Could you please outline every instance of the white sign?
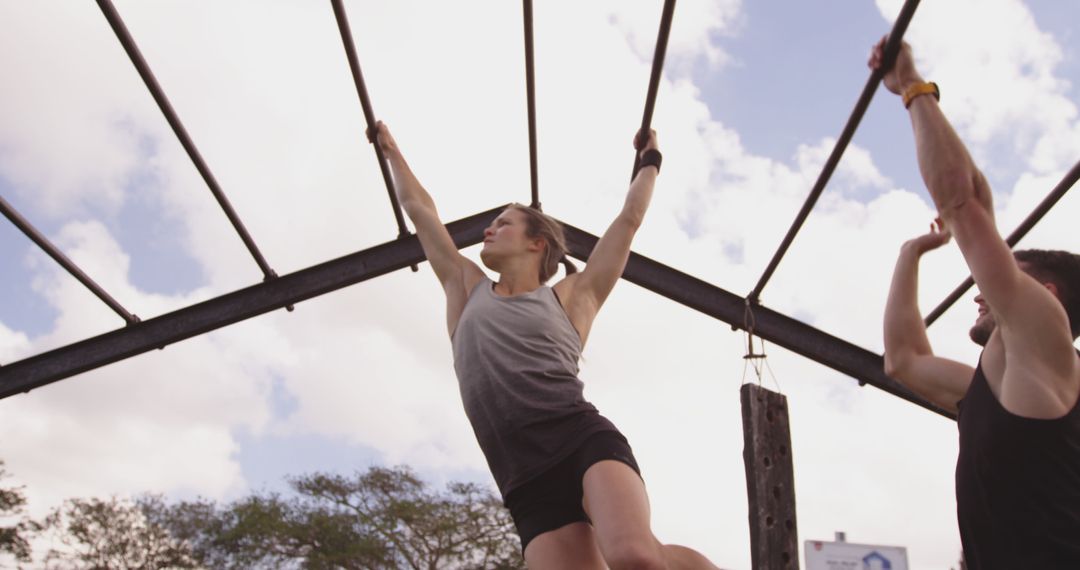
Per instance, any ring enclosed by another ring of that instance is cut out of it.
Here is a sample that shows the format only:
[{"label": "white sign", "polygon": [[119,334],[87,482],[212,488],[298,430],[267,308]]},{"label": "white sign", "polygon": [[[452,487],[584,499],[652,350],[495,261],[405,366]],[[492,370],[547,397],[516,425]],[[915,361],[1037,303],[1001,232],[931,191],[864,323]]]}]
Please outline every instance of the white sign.
[{"label": "white sign", "polygon": [[828,542],[807,540],[804,544],[806,570],[909,570],[905,547],[869,545],[841,542]]}]

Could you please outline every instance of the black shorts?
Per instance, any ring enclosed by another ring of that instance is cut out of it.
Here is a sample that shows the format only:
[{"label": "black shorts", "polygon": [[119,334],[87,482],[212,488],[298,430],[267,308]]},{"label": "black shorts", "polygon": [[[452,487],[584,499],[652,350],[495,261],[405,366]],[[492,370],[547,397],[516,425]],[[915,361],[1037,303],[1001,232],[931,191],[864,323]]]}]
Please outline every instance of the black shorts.
[{"label": "black shorts", "polygon": [[523,553],[530,540],[541,534],[575,522],[590,522],[582,506],[583,493],[583,477],[588,468],[599,461],[608,460],[617,460],[629,466],[640,476],[640,471],[628,442],[619,432],[607,430],[589,436],[572,454],[543,473],[510,492],[505,500],[521,539]]}]

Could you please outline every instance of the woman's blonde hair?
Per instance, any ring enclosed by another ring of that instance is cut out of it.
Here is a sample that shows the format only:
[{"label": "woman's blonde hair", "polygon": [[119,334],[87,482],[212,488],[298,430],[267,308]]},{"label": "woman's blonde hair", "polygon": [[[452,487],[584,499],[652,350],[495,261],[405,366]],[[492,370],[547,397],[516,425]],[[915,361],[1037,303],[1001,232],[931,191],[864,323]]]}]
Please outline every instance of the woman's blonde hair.
[{"label": "woman's blonde hair", "polygon": [[567,276],[577,272],[577,268],[566,256],[567,249],[564,231],[558,221],[535,208],[516,203],[508,205],[508,209],[513,209],[524,214],[526,221],[526,235],[531,238],[542,238],[546,244],[540,263],[539,280],[543,284],[557,272],[559,262],[564,264]]}]

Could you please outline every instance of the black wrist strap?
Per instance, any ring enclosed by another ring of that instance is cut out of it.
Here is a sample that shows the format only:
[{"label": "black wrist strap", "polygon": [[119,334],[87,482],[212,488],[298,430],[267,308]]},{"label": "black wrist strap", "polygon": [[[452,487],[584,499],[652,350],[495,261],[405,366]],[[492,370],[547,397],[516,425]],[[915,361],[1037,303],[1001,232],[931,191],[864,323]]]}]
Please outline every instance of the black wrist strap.
[{"label": "black wrist strap", "polygon": [[655,166],[658,174],[660,170],[662,162],[662,155],[660,151],[656,149],[648,149],[641,154],[637,169],[634,174],[635,177],[641,169],[647,166]]}]

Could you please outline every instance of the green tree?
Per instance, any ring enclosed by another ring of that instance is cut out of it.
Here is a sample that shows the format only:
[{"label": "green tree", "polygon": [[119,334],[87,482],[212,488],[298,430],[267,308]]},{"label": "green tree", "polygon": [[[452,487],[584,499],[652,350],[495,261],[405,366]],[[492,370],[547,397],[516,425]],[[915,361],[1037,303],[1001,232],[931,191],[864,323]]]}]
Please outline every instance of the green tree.
[{"label": "green tree", "polygon": [[46,565],[74,569],[97,570],[146,570],[166,568],[185,569],[198,567],[189,546],[174,538],[168,529],[146,516],[145,512],[160,512],[167,508],[160,496],[145,496],[132,501],[114,498],[107,500],[95,499],[70,499],[46,517],[41,529],[51,534],[63,547],[50,549],[45,558]]},{"label": "green tree", "polygon": [[350,477],[317,473],[289,480],[293,494],[257,493],[223,506],[204,499],[167,504],[160,496],[145,496],[132,500],[71,499],[50,514],[43,525],[63,547],[50,549],[45,562],[68,568],[91,569],[151,569],[168,568],[352,570],[410,569],[415,570],[514,570],[524,568],[519,541],[508,513],[492,493],[475,484],[451,483],[442,491],[433,491],[408,468],[374,468]]},{"label": "green tree", "polygon": [[[7,554],[13,556],[16,561],[25,562],[30,561],[31,550],[27,537],[35,528],[34,523],[25,517],[24,510],[26,500],[21,487],[6,488],[0,487],[0,521],[6,521],[4,525],[0,527],[0,554]],[[4,468],[4,463],[0,460],[0,480],[7,478],[8,474]]]},{"label": "green tree", "polygon": [[520,553],[520,543],[509,515],[492,493],[475,484],[451,482],[442,493],[433,492],[409,469],[402,467],[392,469],[373,467],[368,472],[350,477],[322,474],[309,475],[292,480],[291,484],[300,495],[299,502],[310,508],[337,515],[351,516],[360,533],[383,543],[391,564],[372,568],[409,568],[415,570],[443,568],[524,568]]}]

